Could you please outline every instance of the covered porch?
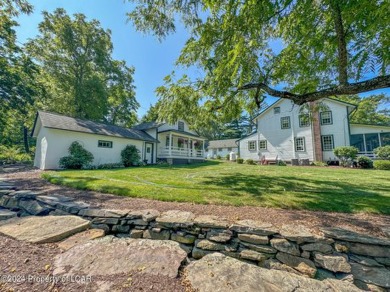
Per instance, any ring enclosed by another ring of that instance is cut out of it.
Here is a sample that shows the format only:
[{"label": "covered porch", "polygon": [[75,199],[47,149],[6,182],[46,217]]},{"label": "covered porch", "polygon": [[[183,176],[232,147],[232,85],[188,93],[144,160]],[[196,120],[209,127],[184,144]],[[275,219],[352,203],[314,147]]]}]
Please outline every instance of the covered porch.
[{"label": "covered porch", "polygon": [[190,133],[185,133],[173,130],[158,133],[158,139],[160,143],[157,154],[158,158],[197,159],[202,160],[204,159],[205,143],[205,139]]}]

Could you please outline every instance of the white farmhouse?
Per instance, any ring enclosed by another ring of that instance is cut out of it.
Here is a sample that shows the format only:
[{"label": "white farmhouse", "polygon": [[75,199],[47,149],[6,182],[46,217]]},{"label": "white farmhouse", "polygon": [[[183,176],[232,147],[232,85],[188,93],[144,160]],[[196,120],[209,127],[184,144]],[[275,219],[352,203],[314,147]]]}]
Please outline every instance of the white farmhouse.
[{"label": "white farmhouse", "polygon": [[383,126],[350,124],[350,118],[357,106],[342,101],[326,98],[321,101],[322,107],[315,117],[311,117],[297,105],[287,99],[280,99],[259,114],[254,120],[257,126],[257,131],[239,140],[239,156],[244,159],[252,159],[256,161],[270,161],[278,159],[290,162],[294,160],[325,161],[336,160],[333,149],[339,146],[354,146],[358,148],[361,155],[373,156],[373,149],[380,146],[390,145],[390,127]]},{"label": "white farmhouse", "polygon": [[171,125],[164,123],[144,123],[132,128],[127,128],[70,117],[54,113],[39,111],[37,114],[32,132],[32,136],[37,138],[34,166],[43,169],[58,169],[60,158],[68,155],[68,148],[72,142],[77,141],[87,150],[93,154],[94,158],[93,165],[97,165],[111,163],[118,163],[122,160],[120,154],[126,145],[135,145],[139,151],[142,160],[149,164],[154,164],[160,159],[172,164],[198,162],[204,161],[204,139],[200,137],[188,129],[188,125],[183,121],[179,121],[175,124]]},{"label": "white farmhouse", "polygon": [[238,151],[238,146],[237,139],[226,139],[224,140],[212,140],[210,141],[206,150],[206,157],[211,157],[216,158],[217,155],[224,157],[232,152],[236,153],[237,155]]}]

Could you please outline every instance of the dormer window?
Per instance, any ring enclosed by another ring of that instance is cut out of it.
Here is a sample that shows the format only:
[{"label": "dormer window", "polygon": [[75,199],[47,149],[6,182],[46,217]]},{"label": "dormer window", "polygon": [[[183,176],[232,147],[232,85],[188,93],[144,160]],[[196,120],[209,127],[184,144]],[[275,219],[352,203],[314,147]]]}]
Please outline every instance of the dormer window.
[{"label": "dormer window", "polygon": [[280,112],[280,107],[274,107],[274,114],[279,114]]},{"label": "dormer window", "polygon": [[178,123],[178,129],[179,131],[183,131],[184,133],[184,122],[180,121]]}]

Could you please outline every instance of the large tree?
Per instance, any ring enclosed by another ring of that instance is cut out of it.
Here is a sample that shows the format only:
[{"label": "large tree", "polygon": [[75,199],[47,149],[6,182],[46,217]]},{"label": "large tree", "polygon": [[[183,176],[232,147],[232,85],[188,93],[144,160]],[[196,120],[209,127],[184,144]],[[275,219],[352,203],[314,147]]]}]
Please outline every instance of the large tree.
[{"label": "large tree", "polygon": [[7,145],[21,144],[23,140],[25,151],[29,153],[28,132],[28,128],[31,123],[31,113],[34,105],[42,90],[35,77],[39,71],[39,67],[33,63],[29,56],[25,53],[24,46],[17,45],[15,27],[19,24],[13,19],[21,13],[32,13],[32,6],[24,0],[14,1],[7,0],[0,3],[0,106],[1,110],[0,121],[0,143]]},{"label": "large tree", "polygon": [[198,0],[184,1],[166,0],[162,1],[128,0],[136,3],[135,9],[127,15],[139,31],[155,34],[160,40],[175,31],[178,19],[182,22],[189,31],[190,35],[177,61],[177,65],[188,67],[195,65],[203,69],[204,77],[194,80],[185,76],[176,80],[173,72],[165,81],[165,85],[157,90],[167,109],[173,106],[175,115],[163,110],[165,118],[174,119],[185,114],[184,108],[195,104],[211,110],[221,110],[231,116],[237,116],[240,108],[251,108],[255,105],[259,106],[266,95],[290,99],[299,105],[325,97],[360,93],[390,87],[390,28],[388,14],[390,10],[390,1],[374,0],[351,0],[347,1],[329,0],[280,0],[242,1]]},{"label": "large tree", "polygon": [[373,95],[363,98],[356,95],[348,96],[342,96],[338,97],[338,99],[357,105],[357,109],[353,114],[351,118],[351,122],[354,123],[381,125],[390,126],[390,115],[389,111],[390,105],[390,97],[383,94]]},{"label": "large tree", "polygon": [[98,20],[88,21],[84,14],[76,14],[72,17],[68,15],[64,9],[58,8],[53,13],[43,12],[44,19],[39,25],[39,35],[27,44],[28,51],[42,67],[41,79],[47,89],[47,95],[42,107],[47,109],[81,118],[111,122],[119,125],[130,126],[135,122],[135,112],[138,106],[135,96],[133,81],[134,68],[126,66],[125,61],[117,61],[112,58],[113,46],[111,40],[111,32],[102,28]]}]

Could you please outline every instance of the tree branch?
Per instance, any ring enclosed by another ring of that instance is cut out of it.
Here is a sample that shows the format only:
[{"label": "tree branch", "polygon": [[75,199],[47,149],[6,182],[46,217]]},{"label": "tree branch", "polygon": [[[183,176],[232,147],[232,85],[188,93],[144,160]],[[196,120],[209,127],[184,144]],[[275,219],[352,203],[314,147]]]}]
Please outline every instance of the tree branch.
[{"label": "tree branch", "polygon": [[290,92],[277,90],[270,87],[264,83],[250,83],[242,86],[237,89],[239,91],[254,89],[258,90],[262,90],[272,96],[282,98],[293,100],[296,104],[301,105],[307,102],[313,101],[332,96],[352,94],[356,94],[373,90],[390,87],[390,75],[384,75],[360,82],[344,84],[341,85],[303,94],[297,94]]}]

